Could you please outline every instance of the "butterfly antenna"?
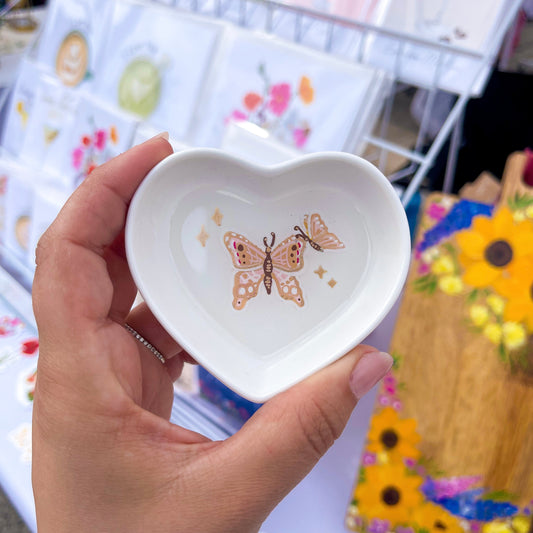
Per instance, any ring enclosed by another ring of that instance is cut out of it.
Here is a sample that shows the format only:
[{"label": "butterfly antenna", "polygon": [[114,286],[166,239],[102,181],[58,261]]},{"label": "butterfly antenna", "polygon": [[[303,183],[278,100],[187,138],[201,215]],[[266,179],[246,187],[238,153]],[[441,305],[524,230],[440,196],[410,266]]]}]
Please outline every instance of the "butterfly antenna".
[{"label": "butterfly antenna", "polygon": [[299,233],[294,236],[297,238],[301,238],[307,241],[309,240],[308,236],[305,233],[300,226],[294,226],[294,230],[299,231]]},{"label": "butterfly antenna", "polygon": [[275,233],[273,232],[271,232],[272,240],[270,245],[271,249],[274,245],[275,239]]}]

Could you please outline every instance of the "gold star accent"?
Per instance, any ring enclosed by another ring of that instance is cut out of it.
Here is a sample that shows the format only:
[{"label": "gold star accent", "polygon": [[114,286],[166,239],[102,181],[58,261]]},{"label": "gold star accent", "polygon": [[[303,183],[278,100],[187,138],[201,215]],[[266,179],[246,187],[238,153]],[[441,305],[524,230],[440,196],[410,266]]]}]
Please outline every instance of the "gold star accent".
[{"label": "gold star accent", "polygon": [[212,217],[211,217],[217,226],[221,226],[223,215],[220,211],[218,207],[217,207]]},{"label": "gold star accent", "polygon": [[328,271],[326,269],[325,271],[321,265],[320,265],[317,270],[314,271],[314,273],[318,275],[320,279],[323,279],[324,274]]},{"label": "gold star accent", "polygon": [[202,225],[201,230],[201,231],[197,237],[196,236],[197,239],[201,244],[204,248],[206,245],[207,239],[209,238],[209,234],[206,231],[204,225]]},{"label": "gold star accent", "polygon": [[328,283],[328,285],[332,288],[337,284],[337,280],[336,282],[332,277]]}]

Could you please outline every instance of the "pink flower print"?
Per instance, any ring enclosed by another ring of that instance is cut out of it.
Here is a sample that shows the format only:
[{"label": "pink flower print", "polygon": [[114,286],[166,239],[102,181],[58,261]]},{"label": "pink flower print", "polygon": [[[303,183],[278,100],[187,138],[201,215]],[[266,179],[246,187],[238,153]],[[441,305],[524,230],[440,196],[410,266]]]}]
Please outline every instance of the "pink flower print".
[{"label": "pink flower print", "polygon": [[396,394],[396,387],[393,385],[389,385],[385,384],[384,387],[385,392],[390,395],[393,396]]},{"label": "pink flower print", "polygon": [[362,464],[365,466],[370,466],[375,464],[376,462],[376,455],[370,452],[365,451],[362,457]]},{"label": "pink flower print", "polygon": [[388,386],[395,387],[397,383],[396,378],[389,372],[383,379],[383,383]]},{"label": "pink flower print", "polygon": [[392,407],[397,411],[401,411],[403,406],[402,407],[402,403],[398,400],[394,400],[392,403]]},{"label": "pink flower print", "polygon": [[437,221],[440,221],[445,216],[446,212],[446,208],[440,204],[434,203],[432,203],[429,207],[427,211],[427,215],[431,218]]},{"label": "pink flower print", "polygon": [[107,139],[107,134],[106,130],[100,129],[95,132],[94,139],[94,144],[96,149],[100,151],[101,151],[105,148]]},{"label": "pink flower print", "polygon": [[294,143],[297,148],[303,148],[307,141],[310,131],[308,128],[297,128],[293,130],[293,137]]},{"label": "pink flower print", "polygon": [[240,121],[244,121],[248,120],[248,116],[246,114],[239,110],[234,110],[228,118],[227,116],[226,122],[233,121],[239,122]]},{"label": "pink flower print", "polygon": [[270,100],[268,104],[269,110],[275,115],[279,117],[285,112],[288,106],[291,96],[291,89],[289,84],[285,83],[280,83],[272,86],[270,90]]},{"label": "pink flower print", "polygon": [[410,458],[404,458],[404,464],[405,464],[407,468],[413,469],[416,465],[416,463],[414,459]]},{"label": "pink flower print", "polygon": [[391,402],[389,397],[385,395],[380,395],[378,399],[379,404],[382,406],[389,406]]},{"label": "pink flower print", "polygon": [[423,275],[429,273],[430,269],[430,265],[427,263],[421,262],[418,267],[418,274]]},{"label": "pink flower print", "polygon": [[72,155],[72,164],[75,169],[78,170],[80,169],[84,158],[84,150],[80,147],[78,147],[73,150]]}]

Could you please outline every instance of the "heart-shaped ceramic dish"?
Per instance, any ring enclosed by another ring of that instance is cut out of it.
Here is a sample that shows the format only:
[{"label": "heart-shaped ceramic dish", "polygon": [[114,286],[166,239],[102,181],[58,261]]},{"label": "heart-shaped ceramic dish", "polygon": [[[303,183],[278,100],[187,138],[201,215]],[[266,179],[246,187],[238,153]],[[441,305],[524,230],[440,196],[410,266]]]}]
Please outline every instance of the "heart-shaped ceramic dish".
[{"label": "heart-shaped ceramic dish", "polygon": [[152,170],[136,192],[129,209],[126,231],[127,256],[133,277],[146,302],[161,324],[198,362],[228,386],[249,400],[262,402],[337,359],[371,333],[389,311],[399,295],[407,273],[410,254],[410,237],[404,210],[390,183],[375,167],[363,159],[343,153],[312,154],[284,164],[263,168],[241,161],[216,150],[198,149],[171,155]]}]

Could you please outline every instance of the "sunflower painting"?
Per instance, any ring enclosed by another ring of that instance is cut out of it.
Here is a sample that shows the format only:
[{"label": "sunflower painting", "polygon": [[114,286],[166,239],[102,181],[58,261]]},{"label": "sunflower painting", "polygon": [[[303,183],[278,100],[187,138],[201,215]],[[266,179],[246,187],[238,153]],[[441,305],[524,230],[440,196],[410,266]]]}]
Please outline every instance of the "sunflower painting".
[{"label": "sunflower painting", "polygon": [[430,294],[440,291],[451,296],[466,298],[466,317],[471,329],[482,335],[495,346],[498,357],[513,371],[533,375],[533,362],[527,353],[533,341],[533,198],[517,197],[496,209],[462,199],[451,206],[437,198],[426,210],[425,220],[430,222],[415,252],[419,275],[414,281],[415,291]]}]

